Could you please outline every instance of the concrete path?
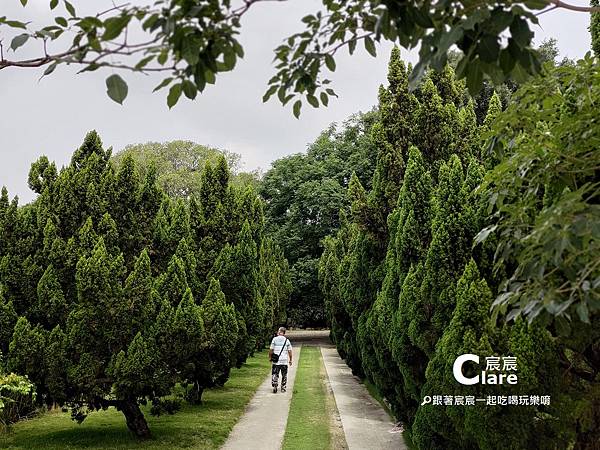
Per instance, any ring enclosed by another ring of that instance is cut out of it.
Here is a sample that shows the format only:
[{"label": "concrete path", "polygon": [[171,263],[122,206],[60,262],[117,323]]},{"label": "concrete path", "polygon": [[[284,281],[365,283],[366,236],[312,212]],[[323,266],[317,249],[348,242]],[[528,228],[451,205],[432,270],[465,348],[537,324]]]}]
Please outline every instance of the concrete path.
[{"label": "concrete path", "polygon": [[280,450],[286,427],[290,403],[292,395],[296,371],[300,358],[301,346],[292,341],[293,351],[293,364],[288,371],[287,392],[274,394],[271,385],[271,376],[270,372],[248,405],[244,414],[232,430],[222,449],[227,450]]},{"label": "concrete path", "polygon": [[350,450],[386,450],[390,449],[399,450],[407,449],[401,433],[389,433],[394,428],[394,424],[388,415],[378,402],[371,397],[364,385],[359,382],[358,378],[353,376],[350,369],[340,357],[336,349],[332,346],[321,346],[321,351],[331,387],[333,391],[345,434],[347,444]]}]

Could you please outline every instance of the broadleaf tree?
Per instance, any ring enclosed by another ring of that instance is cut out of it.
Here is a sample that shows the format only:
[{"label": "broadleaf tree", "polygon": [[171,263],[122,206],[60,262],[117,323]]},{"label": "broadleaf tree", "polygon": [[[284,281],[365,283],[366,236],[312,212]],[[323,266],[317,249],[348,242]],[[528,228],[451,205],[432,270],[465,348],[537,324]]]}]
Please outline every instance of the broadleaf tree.
[{"label": "broadleaf tree", "polygon": [[[285,105],[290,103],[294,115],[299,116],[304,102],[315,108],[328,103],[330,98],[337,96],[327,77],[336,70],[335,56],[344,47],[352,55],[359,44],[372,56],[377,55],[377,42],[389,41],[408,49],[419,47],[419,62],[411,72],[411,86],[415,88],[429,67],[442,71],[447,62],[450,49],[457,49],[462,55],[456,69],[459,78],[465,78],[469,91],[474,94],[480,91],[486,77],[498,85],[510,78],[518,80],[539,72],[541,57],[532,47],[534,26],[538,24],[537,14],[554,10],[566,10],[589,14],[598,10],[598,6],[580,6],[557,0],[529,0],[518,2],[499,0],[474,4],[467,0],[440,2],[397,2],[386,0],[322,0],[322,8],[302,18],[304,30],[290,35],[275,50],[275,72],[263,97],[265,101],[274,96]],[[0,52],[0,69],[44,67],[43,76],[49,76],[62,64],[77,65],[84,72],[105,69],[139,73],[158,73],[165,76],[154,90],[168,89],[167,102],[170,109],[184,96],[192,100],[222,73],[233,70],[245,53],[240,41],[244,14],[269,0],[250,0],[240,3],[229,0],[211,0],[207,2],[180,0],[159,0],[149,5],[119,4],[87,14],[80,13],[69,0],[49,0],[50,24],[41,27],[0,15],[0,29],[8,33],[6,51]],[[128,86],[120,73],[112,73],[106,79],[107,95],[116,102],[122,104],[128,93]],[[37,45],[38,53],[35,57],[24,56],[23,46]],[[29,0],[11,0],[27,7]],[[9,59],[9,50],[16,54]]]}]

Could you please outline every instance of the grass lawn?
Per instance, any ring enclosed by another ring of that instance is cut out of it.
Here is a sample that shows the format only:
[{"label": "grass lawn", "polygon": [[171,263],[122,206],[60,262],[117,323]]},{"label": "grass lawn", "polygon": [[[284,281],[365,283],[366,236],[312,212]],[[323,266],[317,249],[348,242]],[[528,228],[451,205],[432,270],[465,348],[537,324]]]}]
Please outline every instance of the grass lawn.
[{"label": "grass lawn", "polygon": [[325,373],[319,348],[311,346],[303,346],[294,384],[293,393],[283,445],[283,449],[308,450],[330,449],[332,444],[330,425],[329,409],[327,401],[325,386]]},{"label": "grass lawn", "polygon": [[203,396],[203,404],[198,406],[190,406],[183,402],[181,410],[173,415],[154,417],[149,414],[149,406],[143,409],[152,433],[151,440],[139,441],[127,430],[123,414],[112,408],[106,411],[94,412],[80,425],[70,419],[70,414],[54,411],[42,415],[34,419],[15,424],[9,434],[0,435],[0,448],[5,449],[154,449],[216,449],[222,445],[233,427],[244,411],[245,407],[269,372],[270,363],[262,352],[248,361],[241,369],[233,369],[229,380],[224,387],[206,391]]}]

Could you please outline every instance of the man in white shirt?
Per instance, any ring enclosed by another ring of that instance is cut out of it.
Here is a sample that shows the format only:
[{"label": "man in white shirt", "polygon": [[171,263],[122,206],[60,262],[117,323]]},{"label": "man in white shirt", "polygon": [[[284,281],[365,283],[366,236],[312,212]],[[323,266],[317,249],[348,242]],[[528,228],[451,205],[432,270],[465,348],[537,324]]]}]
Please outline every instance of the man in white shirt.
[{"label": "man in white shirt", "polygon": [[282,393],[286,392],[288,365],[292,366],[292,346],[290,341],[285,336],[286,330],[284,327],[280,327],[278,331],[278,335],[273,338],[270,346],[269,355],[269,359],[272,363],[272,379],[273,393],[277,393],[278,385],[279,372],[281,372],[281,391]]}]

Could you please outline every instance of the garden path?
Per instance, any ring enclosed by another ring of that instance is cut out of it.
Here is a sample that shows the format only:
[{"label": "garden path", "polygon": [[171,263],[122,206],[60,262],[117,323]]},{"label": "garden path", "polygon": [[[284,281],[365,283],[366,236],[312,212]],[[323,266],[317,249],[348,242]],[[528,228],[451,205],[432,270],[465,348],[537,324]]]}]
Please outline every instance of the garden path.
[{"label": "garden path", "polygon": [[293,349],[293,365],[289,368],[286,394],[281,392],[273,394],[271,384],[271,373],[267,376],[248,405],[244,414],[232,430],[222,449],[227,450],[280,450],[285,432],[290,403],[292,395],[296,371],[301,354],[301,346],[292,341]]},{"label": "garden path", "polygon": [[235,426],[222,450],[279,450],[284,436],[296,371],[301,355],[300,350],[302,345],[311,345],[320,347],[330,386],[333,392],[341,420],[347,444],[350,450],[404,450],[408,448],[403,439],[402,434],[395,429],[393,421],[381,405],[371,397],[366,388],[352,373],[329,340],[329,331],[289,331],[288,336],[294,348],[294,363],[288,375],[288,391],[284,394],[272,394],[269,374],[251,401],[244,415]]}]

